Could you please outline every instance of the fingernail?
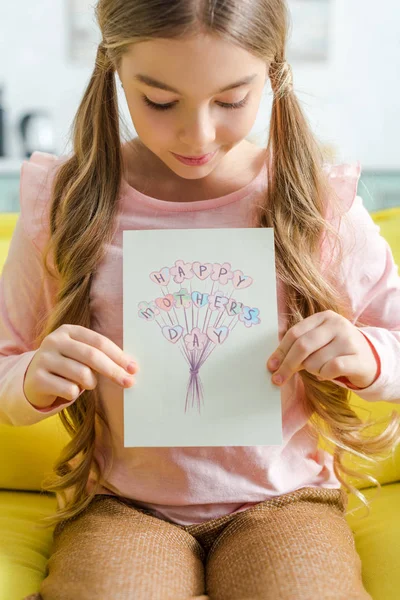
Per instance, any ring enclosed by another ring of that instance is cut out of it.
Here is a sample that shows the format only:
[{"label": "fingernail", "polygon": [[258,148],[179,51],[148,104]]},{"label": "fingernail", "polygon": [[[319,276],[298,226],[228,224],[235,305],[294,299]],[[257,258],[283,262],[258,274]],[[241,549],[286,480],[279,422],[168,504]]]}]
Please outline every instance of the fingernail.
[{"label": "fingernail", "polygon": [[132,373],[132,375],[137,368],[137,364],[134,362],[130,362],[132,363],[129,363],[126,370],[130,373]]},{"label": "fingernail", "polygon": [[274,369],[278,368],[279,364],[280,364],[278,359],[276,358],[273,359],[269,362],[271,368]]},{"label": "fingernail", "polygon": [[279,386],[283,381],[283,377],[280,375],[274,375],[272,379],[274,383],[278,384]]}]

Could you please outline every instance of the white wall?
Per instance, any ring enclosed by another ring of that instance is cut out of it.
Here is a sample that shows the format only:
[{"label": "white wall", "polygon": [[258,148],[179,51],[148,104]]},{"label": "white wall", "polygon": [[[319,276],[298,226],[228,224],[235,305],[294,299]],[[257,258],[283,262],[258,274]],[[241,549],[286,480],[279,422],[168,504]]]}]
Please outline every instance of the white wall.
[{"label": "white wall", "polygon": [[[315,132],[323,142],[334,145],[338,149],[337,160],[349,161],[360,160],[364,168],[400,169],[399,143],[400,139],[400,6],[397,0],[386,0],[380,3],[370,0],[332,0],[331,54],[328,63],[292,64],[295,90],[311,122]],[[91,68],[73,65],[67,61],[67,0],[19,0],[15,2],[0,0],[0,85],[5,84],[3,102],[8,110],[7,137],[9,157],[21,157],[21,149],[16,134],[16,125],[23,113],[39,108],[47,108],[53,117],[55,133],[55,152],[60,153],[70,150],[67,134],[84,89],[90,77]],[[269,84],[252,133],[267,131],[271,99]],[[130,117],[125,105],[122,110],[126,120],[130,123]]]}]

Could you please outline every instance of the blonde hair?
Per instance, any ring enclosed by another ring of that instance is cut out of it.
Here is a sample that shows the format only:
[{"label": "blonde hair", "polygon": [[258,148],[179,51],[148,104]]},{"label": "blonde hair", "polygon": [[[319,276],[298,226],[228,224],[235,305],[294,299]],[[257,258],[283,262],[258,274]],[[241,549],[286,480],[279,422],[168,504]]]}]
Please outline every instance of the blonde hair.
[{"label": "blonde hair", "polygon": [[[291,85],[291,73],[285,59],[289,13],[284,0],[198,0],[99,0],[95,10],[103,41],[99,46],[94,70],[73,122],[73,154],[59,167],[53,183],[50,216],[50,238],[43,257],[45,268],[48,254],[52,249],[59,285],[59,290],[53,312],[42,325],[36,343],[66,322],[91,328],[90,291],[93,275],[115,233],[119,191],[124,167],[121,147],[115,73],[130,45],[153,38],[183,38],[201,33],[216,35],[236,44],[270,64],[269,76],[274,94],[266,156],[270,157],[268,171],[268,186],[256,214],[256,226],[274,228],[277,274],[285,287],[287,314],[287,330],[314,313],[330,310],[352,320],[352,312],[348,298],[339,300],[335,282],[321,273],[320,244],[323,236],[330,234],[340,244],[336,229],[324,218],[327,197],[331,206],[339,204],[324,172],[320,147],[313,136]],[[94,454],[96,424],[102,425],[110,432],[95,389],[85,391],[73,404],[58,413],[71,439],[56,461],[51,479],[43,484],[43,490],[59,493],[65,501],[56,514],[43,519],[47,527],[78,514],[86,508],[98,490],[102,470]],[[334,444],[334,471],[341,483],[368,505],[364,496],[354,487],[346,484],[343,475],[355,475],[342,463],[344,451],[368,460],[388,449],[393,449],[399,441],[399,416],[395,411],[386,430],[378,436],[363,437],[364,429],[376,423],[361,421],[349,404],[350,391],[330,381],[320,381],[304,370],[298,372],[304,387],[304,409],[315,431]],[[85,489],[92,468],[96,478],[96,485],[90,493]],[[64,490],[70,487],[75,491],[67,502]],[[371,476],[359,475],[363,478],[381,485]],[[340,247],[337,265],[342,260]]]}]

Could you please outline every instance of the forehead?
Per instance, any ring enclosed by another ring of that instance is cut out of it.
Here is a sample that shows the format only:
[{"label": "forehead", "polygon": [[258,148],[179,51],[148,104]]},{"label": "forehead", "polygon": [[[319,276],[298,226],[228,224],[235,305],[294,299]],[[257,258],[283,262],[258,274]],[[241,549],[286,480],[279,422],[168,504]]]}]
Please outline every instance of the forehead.
[{"label": "forehead", "polygon": [[228,42],[216,36],[208,36],[203,34],[183,39],[166,39],[162,38],[146,41],[131,45],[128,52],[123,56],[122,65],[123,77],[134,78],[140,74],[165,83],[182,93],[189,95],[201,92],[209,91],[215,93],[223,87],[255,74],[265,76],[266,63],[237,45]]}]

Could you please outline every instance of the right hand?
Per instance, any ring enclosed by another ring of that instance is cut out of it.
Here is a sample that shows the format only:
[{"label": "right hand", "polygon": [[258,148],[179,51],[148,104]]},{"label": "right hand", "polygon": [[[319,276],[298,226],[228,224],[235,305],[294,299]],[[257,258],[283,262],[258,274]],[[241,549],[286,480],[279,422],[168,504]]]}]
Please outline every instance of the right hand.
[{"label": "right hand", "polygon": [[131,387],[135,381],[131,375],[137,372],[138,368],[137,364],[127,372],[128,364],[135,361],[108,338],[99,333],[79,325],[64,324],[45,337],[30,363],[25,375],[24,388],[25,395],[30,403],[37,408],[46,408],[52,405],[58,396],[68,401],[75,400],[85,389],[92,390],[97,386],[97,380],[94,371],[104,375],[122,387]]}]

